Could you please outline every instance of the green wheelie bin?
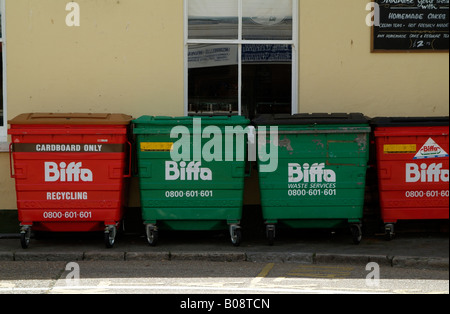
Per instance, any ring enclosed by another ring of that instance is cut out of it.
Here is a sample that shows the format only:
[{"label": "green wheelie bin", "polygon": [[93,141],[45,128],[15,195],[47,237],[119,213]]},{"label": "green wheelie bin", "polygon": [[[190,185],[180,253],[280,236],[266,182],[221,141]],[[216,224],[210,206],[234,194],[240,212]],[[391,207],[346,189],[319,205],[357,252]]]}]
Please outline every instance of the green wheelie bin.
[{"label": "green wheelie bin", "polygon": [[261,115],[252,122],[258,127],[258,138],[264,127],[278,127],[277,137],[270,136],[274,131],[264,133],[267,138],[258,140],[258,150],[263,151],[278,149],[278,168],[272,172],[262,172],[260,168],[268,162],[258,158],[261,196],[263,215],[266,225],[266,234],[269,240],[269,244],[273,245],[276,225],[282,224],[292,228],[303,228],[332,229],[350,226],[354,243],[359,244],[362,239],[362,226],[366,173],[369,156],[369,135],[371,130],[367,119],[362,114],[355,113],[351,114],[308,114],[286,115]]},{"label": "green wheelie bin", "polygon": [[136,137],[142,216],[146,229],[148,243],[152,246],[156,245],[160,230],[185,230],[190,231],[229,230],[233,245],[238,246],[241,241],[241,231],[240,224],[242,213],[246,159],[246,144],[249,121],[243,117],[163,117],[143,116],[133,122],[133,131]]}]

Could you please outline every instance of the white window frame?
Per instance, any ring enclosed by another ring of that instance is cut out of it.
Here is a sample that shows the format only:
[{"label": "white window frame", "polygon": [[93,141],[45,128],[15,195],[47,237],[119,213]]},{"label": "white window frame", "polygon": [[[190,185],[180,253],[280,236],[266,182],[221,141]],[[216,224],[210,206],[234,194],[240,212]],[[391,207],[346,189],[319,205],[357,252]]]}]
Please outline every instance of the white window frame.
[{"label": "white window frame", "polygon": [[[5,2],[4,0],[0,0],[0,6],[2,14],[1,17],[1,31],[2,33],[0,39],[0,45],[2,45],[2,54],[3,58],[0,60],[3,64],[3,86],[1,87],[3,90],[3,126],[0,126],[0,144],[6,142],[7,142],[7,110],[6,101],[7,97],[6,92],[6,45],[5,26],[6,26]],[[2,149],[2,145],[0,145],[0,152]]]},{"label": "white window frame", "polygon": [[184,115],[188,117],[188,74],[189,68],[188,59],[189,45],[196,44],[236,44],[238,48],[238,114],[242,116],[242,46],[248,44],[263,44],[286,45],[290,45],[292,49],[292,104],[291,113],[294,114],[298,113],[298,40],[299,23],[298,19],[299,15],[299,4],[298,0],[293,0],[292,13],[292,24],[293,22],[292,40],[248,40],[242,39],[243,29],[243,0],[238,0],[238,17],[239,21],[238,28],[238,39],[227,40],[195,39],[188,39],[189,28],[189,24],[188,0],[184,0]]}]

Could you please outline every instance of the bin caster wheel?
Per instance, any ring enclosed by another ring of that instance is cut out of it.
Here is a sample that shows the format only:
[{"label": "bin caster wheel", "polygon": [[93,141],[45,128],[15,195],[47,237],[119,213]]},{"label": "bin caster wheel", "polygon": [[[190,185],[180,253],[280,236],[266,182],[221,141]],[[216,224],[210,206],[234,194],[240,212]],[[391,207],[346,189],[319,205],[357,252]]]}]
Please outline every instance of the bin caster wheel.
[{"label": "bin caster wheel", "polygon": [[274,245],[275,233],[275,226],[273,225],[268,225],[266,228],[266,235],[268,239],[269,245],[272,246]]},{"label": "bin caster wheel", "polygon": [[395,236],[394,229],[394,224],[386,224],[385,227],[385,237],[387,241],[391,241],[393,240]]},{"label": "bin caster wheel", "polygon": [[31,228],[29,227],[23,227],[21,231],[20,238],[21,246],[23,249],[27,249],[29,247],[31,235]]},{"label": "bin caster wheel", "polygon": [[115,239],[117,231],[117,228],[114,226],[109,226],[105,228],[104,237],[105,245],[107,249],[113,248],[113,247],[115,243]]},{"label": "bin caster wheel", "polygon": [[159,236],[159,233],[156,226],[152,225],[147,225],[146,229],[147,241],[149,245],[154,247],[157,244]]},{"label": "bin caster wheel", "polygon": [[236,229],[234,236],[233,235],[231,239],[233,246],[238,247],[240,246],[242,238],[242,231],[240,229]]},{"label": "bin caster wheel", "polygon": [[358,245],[361,243],[362,239],[362,234],[361,225],[353,225],[349,228],[351,228],[352,239],[353,239],[354,244]]},{"label": "bin caster wheel", "polygon": [[230,227],[231,241],[233,245],[233,246],[238,247],[240,246],[242,239],[242,232],[240,227],[236,225],[231,225]]}]

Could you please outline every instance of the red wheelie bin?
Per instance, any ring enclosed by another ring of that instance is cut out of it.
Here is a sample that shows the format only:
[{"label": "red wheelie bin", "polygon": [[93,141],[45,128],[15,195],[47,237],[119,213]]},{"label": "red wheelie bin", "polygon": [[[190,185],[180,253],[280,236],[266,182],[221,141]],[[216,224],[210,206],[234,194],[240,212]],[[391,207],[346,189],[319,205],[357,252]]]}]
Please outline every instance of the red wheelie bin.
[{"label": "red wheelie bin", "polygon": [[385,225],[386,236],[390,241],[394,236],[394,225],[399,220],[428,220],[432,219],[441,220],[449,219],[449,117],[411,118],[381,118],[372,119],[377,149],[377,162],[381,209],[381,215]]},{"label": "red wheelie bin", "polygon": [[75,114],[31,113],[19,115],[8,123],[12,126],[8,131],[12,139],[10,146],[11,177],[15,179],[18,213],[21,230],[21,246],[26,249],[30,243],[31,230],[53,232],[80,232],[103,231],[106,248],[110,248],[114,245],[116,233],[124,214],[126,178],[131,176],[130,163],[131,146],[128,140],[128,129],[132,117],[121,114]]}]

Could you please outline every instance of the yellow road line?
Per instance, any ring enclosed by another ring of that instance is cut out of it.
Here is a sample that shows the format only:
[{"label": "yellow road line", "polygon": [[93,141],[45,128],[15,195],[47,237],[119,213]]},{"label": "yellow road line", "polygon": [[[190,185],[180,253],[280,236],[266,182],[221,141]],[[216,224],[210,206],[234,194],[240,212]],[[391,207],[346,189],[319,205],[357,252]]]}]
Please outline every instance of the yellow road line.
[{"label": "yellow road line", "polygon": [[258,278],[264,278],[268,275],[275,265],[275,263],[270,263],[266,265],[257,277]]},{"label": "yellow road line", "polygon": [[257,276],[257,277],[252,280],[250,284],[250,286],[254,286],[256,285],[266,277],[268,276],[268,275],[275,265],[275,263],[271,263],[267,264]]},{"label": "yellow road line", "polygon": [[306,265],[301,265],[291,270],[287,275],[288,276],[298,277],[315,278],[328,278],[333,279],[331,278],[339,279],[346,278],[351,276],[351,272],[356,268],[352,267],[328,266]]}]

